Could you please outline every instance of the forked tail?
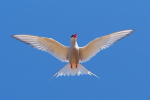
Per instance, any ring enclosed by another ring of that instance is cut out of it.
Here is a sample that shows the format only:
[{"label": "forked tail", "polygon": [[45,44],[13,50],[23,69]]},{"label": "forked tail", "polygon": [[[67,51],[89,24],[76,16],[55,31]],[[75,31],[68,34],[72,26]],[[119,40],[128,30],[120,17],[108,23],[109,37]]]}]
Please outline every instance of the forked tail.
[{"label": "forked tail", "polygon": [[[56,78],[60,76],[71,76],[69,75],[74,76],[77,74],[78,76],[82,75],[86,74],[85,75],[89,74],[87,75],[93,75],[97,77],[98,79],[99,77],[94,74],[82,65],[80,64],[79,63],[77,68],[75,67],[71,68],[69,63],[61,69],[54,75],[53,75],[50,79],[54,77],[55,76],[57,77]],[[56,76],[56,75],[57,75],[58,76]]]}]

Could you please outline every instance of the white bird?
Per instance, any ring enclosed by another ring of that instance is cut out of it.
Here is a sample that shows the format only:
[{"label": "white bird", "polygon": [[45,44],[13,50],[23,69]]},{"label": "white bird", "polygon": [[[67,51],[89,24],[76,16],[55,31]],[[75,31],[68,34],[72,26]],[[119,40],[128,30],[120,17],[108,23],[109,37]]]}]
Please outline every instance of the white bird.
[{"label": "white bird", "polygon": [[61,69],[54,75],[51,77],[54,77],[55,75],[60,76],[64,76],[68,75],[68,76],[72,75],[72,76],[77,74],[79,76],[85,74],[93,75],[99,78],[99,77],[94,74],[86,68],[79,63],[85,62],[92,58],[94,56],[101,50],[105,49],[116,42],[124,37],[125,37],[134,31],[135,30],[122,30],[124,31],[119,31],[108,35],[97,38],[92,41],[85,46],[83,47],[78,47],[77,41],[77,32],[76,34],[71,36],[71,43],[70,47],[65,46],[63,45],[51,38],[48,38],[31,35],[26,35],[22,34],[16,35],[11,36],[14,38],[18,38],[16,39],[19,40],[28,44],[29,44],[35,48],[39,49],[40,50],[48,52],[63,62],[69,62],[68,64]]}]

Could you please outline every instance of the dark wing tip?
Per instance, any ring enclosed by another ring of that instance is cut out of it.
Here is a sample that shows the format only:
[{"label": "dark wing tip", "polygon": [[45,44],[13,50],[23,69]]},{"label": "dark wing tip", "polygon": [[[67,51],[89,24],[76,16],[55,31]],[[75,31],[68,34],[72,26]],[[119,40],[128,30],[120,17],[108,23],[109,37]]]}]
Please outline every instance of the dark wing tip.
[{"label": "dark wing tip", "polygon": [[129,33],[134,33],[132,32],[137,30],[132,29],[130,30],[133,30]]},{"label": "dark wing tip", "polygon": [[133,31],[137,31],[135,30],[133,29]]},{"label": "dark wing tip", "polygon": [[14,35],[12,35],[9,37],[15,38]]}]

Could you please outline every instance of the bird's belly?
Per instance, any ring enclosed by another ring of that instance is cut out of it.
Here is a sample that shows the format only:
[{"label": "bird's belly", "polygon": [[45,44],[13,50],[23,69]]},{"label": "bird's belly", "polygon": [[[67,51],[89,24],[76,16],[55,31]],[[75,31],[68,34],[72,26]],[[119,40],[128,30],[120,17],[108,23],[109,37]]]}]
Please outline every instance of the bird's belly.
[{"label": "bird's belly", "polygon": [[79,62],[79,54],[77,49],[74,49],[70,52],[69,57],[69,63],[74,64],[78,64]]},{"label": "bird's belly", "polygon": [[76,58],[72,58],[69,62],[72,64],[73,64],[76,63],[74,64],[78,63],[78,60]]}]

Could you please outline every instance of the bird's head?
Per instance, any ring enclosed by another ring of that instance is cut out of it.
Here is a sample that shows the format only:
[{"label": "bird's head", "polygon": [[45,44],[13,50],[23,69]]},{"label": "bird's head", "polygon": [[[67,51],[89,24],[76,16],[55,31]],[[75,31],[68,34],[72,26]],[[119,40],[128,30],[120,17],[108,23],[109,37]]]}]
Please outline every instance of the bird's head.
[{"label": "bird's head", "polygon": [[77,33],[71,36],[71,43],[72,47],[73,45],[77,45],[77,41],[76,43],[77,37]]},{"label": "bird's head", "polygon": [[77,32],[76,34],[71,36],[71,39],[75,38],[76,40],[77,36]]}]

